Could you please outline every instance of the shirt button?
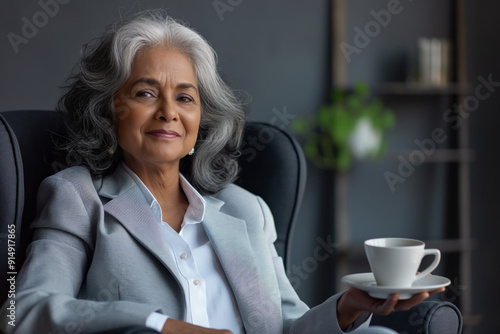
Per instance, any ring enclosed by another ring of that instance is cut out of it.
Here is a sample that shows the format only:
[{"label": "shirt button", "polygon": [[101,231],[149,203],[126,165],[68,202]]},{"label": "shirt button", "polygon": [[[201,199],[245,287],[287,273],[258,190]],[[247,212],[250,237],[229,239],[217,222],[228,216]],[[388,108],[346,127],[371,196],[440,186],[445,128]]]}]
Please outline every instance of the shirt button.
[{"label": "shirt button", "polygon": [[201,282],[198,280],[194,280],[193,283],[194,285],[198,286]]},{"label": "shirt button", "polygon": [[181,254],[180,257],[182,259],[186,259],[188,256],[185,252]]}]

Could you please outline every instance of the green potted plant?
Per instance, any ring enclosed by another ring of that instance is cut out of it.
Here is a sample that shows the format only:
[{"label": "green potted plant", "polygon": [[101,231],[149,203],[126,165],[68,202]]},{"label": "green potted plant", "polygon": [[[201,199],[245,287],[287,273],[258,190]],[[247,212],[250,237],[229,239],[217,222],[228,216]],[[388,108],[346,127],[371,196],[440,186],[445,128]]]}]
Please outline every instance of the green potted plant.
[{"label": "green potted plant", "polygon": [[370,93],[367,85],[363,83],[357,83],[352,92],[335,89],[332,94],[332,103],[322,106],[318,112],[307,118],[296,118],[292,124],[292,129],[304,139],[304,152],[311,161],[320,168],[344,171],[350,167],[353,158],[361,159],[379,157],[384,153],[386,146],[384,135],[386,129],[393,127],[395,123],[395,118],[393,112],[385,107],[380,99],[370,99]]}]

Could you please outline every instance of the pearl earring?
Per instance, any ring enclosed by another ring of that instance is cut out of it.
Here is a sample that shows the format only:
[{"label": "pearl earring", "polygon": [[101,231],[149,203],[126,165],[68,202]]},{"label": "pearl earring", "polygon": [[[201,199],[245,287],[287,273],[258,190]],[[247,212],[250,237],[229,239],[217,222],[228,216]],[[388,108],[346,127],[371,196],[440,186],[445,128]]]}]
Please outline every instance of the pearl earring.
[{"label": "pearl earring", "polygon": [[189,151],[188,155],[193,155],[195,151],[194,147]]}]

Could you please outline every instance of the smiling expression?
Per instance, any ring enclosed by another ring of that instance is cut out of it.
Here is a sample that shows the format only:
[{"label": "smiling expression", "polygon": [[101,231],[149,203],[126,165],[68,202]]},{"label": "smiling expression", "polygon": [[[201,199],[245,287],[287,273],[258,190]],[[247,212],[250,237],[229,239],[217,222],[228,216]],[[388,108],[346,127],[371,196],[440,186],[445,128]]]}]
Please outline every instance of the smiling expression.
[{"label": "smiling expression", "polygon": [[116,115],[116,128],[119,145],[123,151],[125,162],[130,166],[137,164],[173,164],[178,166],[180,159],[185,156],[195,145],[199,127],[201,114],[200,100],[195,71],[188,57],[179,51],[159,46],[138,53],[135,58],[130,76],[114,97],[114,103]]}]

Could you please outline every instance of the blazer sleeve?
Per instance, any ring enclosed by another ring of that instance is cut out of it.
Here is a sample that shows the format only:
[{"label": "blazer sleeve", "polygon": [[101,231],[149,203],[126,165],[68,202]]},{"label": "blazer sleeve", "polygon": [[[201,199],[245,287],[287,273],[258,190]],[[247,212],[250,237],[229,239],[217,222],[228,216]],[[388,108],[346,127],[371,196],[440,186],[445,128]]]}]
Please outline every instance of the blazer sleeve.
[{"label": "blazer sleeve", "polygon": [[91,262],[94,242],[92,230],[96,228],[95,219],[102,219],[102,206],[98,198],[90,178],[79,183],[55,175],[48,178],[41,185],[38,196],[38,216],[32,226],[35,230],[34,238],[27,251],[27,258],[17,277],[15,300],[15,326],[9,325],[8,311],[9,299],[2,307],[0,314],[0,328],[7,333],[85,333],[125,326],[144,325],[149,314],[160,309],[160,307],[127,301],[111,301],[107,302],[79,299],[78,294]]},{"label": "blazer sleeve", "polygon": [[[294,334],[305,333],[316,334],[333,333],[345,333],[339,328],[337,317],[337,302],[343,292],[337,294],[331,297],[321,304],[310,309],[300,299],[290,282],[285,271],[282,259],[278,255],[274,246],[274,242],[277,237],[274,222],[271,211],[265,202],[260,198],[258,198],[264,217],[264,231],[267,237],[271,254],[272,254],[280,291],[284,333]],[[349,329],[349,331],[354,329],[368,327],[371,317],[364,312]]]}]

